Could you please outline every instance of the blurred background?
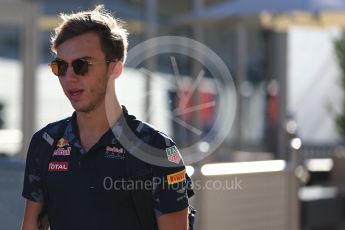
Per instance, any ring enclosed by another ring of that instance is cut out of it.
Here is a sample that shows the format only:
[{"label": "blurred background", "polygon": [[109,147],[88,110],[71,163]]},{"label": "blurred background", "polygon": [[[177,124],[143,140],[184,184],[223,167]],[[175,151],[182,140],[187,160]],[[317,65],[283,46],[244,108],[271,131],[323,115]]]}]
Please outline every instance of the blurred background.
[{"label": "blurred background", "polygon": [[[188,161],[188,171],[194,180],[196,194],[191,201],[198,211],[196,229],[273,230],[336,230],[345,229],[345,96],[345,38],[343,31],[345,24],[345,0],[189,0],[185,1],[157,0],[77,0],[73,1],[61,0],[0,0],[0,229],[19,229],[25,201],[21,197],[22,182],[27,148],[33,133],[51,122],[70,116],[73,110],[60,88],[58,80],[50,71],[47,64],[54,56],[50,50],[50,37],[59,20],[59,12],[69,13],[93,8],[96,4],[102,4],[125,22],[125,27],[129,32],[129,50],[146,40],[160,36],[181,36],[198,41],[213,51],[224,63],[230,72],[235,87],[226,85],[228,81],[220,80],[222,73],[215,74],[202,62],[206,57],[196,58],[193,53],[179,52],[163,53],[146,59],[135,65],[128,64],[117,86],[120,102],[141,119],[152,123],[174,138],[186,156],[200,153],[203,157]],[[185,87],[171,83],[177,76]],[[229,99],[228,91],[232,91],[237,96]],[[229,132],[216,133],[226,126]],[[188,112],[176,114],[177,108]],[[203,155],[210,149],[213,153]]]}]

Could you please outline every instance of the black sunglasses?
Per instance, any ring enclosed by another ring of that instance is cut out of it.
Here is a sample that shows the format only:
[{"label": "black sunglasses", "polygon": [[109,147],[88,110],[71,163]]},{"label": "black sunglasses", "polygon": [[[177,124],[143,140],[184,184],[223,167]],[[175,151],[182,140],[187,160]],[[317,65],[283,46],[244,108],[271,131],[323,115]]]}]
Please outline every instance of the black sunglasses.
[{"label": "black sunglasses", "polygon": [[[74,73],[81,76],[86,74],[87,73],[89,69],[89,65],[105,63],[108,63],[113,62],[109,60],[101,62],[93,62],[84,58],[80,58],[71,62],[71,64],[73,68]],[[69,63],[65,61],[60,59],[56,59],[49,63],[49,65],[53,73],[57,76],[63,76],[66,74],[68,67]]]}]

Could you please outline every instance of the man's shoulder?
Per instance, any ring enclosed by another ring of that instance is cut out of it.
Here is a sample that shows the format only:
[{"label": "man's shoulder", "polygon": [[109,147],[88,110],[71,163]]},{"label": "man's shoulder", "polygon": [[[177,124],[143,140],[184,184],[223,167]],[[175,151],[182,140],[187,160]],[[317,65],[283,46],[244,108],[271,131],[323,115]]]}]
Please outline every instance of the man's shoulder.
[{"label": "man's shoulder", "polygon": [[172,139],[166,134],[162,131],[151,124],[143,121],[137,118],[136,116],[129,114],[127,108],[124,106],[122,106],[125,116],[126,120],[126,124],[131,128],[129,130],[137,137],[142,141],[148,144],[154,144],[154,145],[159,143],[170,146],[171,145],[175,145],[175,144]]},{"label": "man's shoulder", "polygon": [[[148,165],[152,166],[161,173],[172,173],[176,171],[184,169],[184,163],[181,156],[178,148],[172,138],[167,135],[163,132],[158,129],[154,126],[148,123],[138,120],[131,122],[131,132],[135,134],[135,136],[128,135],[130,141],[126,143],[126,140],[122,143],[133,156],[138,159],[144,162]],[[131,163],[136,166],[134,168],[138,168],[141,166]],[[137,174],[136,170],[135,170],[134,174]]]},{"label": "man's shoulder", "polygon": [[177,145],[172,138],[152,125],[148,123],[136,120],[134,129],[136,134],[138,138],[138,142],[133,142],[134,146],[141,146],[141,148],[148,158],[150,163],[167,167],[178,167],[184,164]]},{"label": "man's shoulder", "polygon": [[175,144],[171,137],[166,134],[162,131],[157,128],[153,125],[149,123],[145,122],[136,119],[131,121],[131,128],[135,133],[141,140],[148,143],[149,144],[158,145],[160,145],[156,147],[163,146],[161,147],[167,146],[176,145]]},{"label": "man's shoulder", "polygon": [[63,133],[67,123],[68,123],[69,119],[70,118],[65,118],[65,119],[54,122],[47,125],[33,134],[28,151],[28,158],[32,158],[37,159],[45,153],[46,153],[46,147],[51,146],[52,146],[54,142],[54,138],[60,133]]},{"label": "man's shoulder", "polygon": [[60,132],[64,132],[64,130],[69,122],[70,122],[71,117],[67,117],[67,118],[62,119],[48,124],[44,127],[39,130],[35,133],[34,134],[32,139],[34,140],[37,139],[41,139],[42,136],[47,135],[47,134],[51,136],[52,135],[58,134]]}]

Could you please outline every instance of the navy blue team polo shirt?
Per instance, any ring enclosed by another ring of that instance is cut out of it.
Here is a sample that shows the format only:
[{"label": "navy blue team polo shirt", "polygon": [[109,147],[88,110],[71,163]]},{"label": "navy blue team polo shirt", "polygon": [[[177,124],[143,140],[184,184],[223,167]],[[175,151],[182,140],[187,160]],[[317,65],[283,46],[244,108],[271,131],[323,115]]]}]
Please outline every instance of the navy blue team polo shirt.
[{"label": "navy blue team polo shirt", "polygon": [[[131,157],[140,158],[137,174],[145,174],[145,169],[150,169],[150,177],[145,186],[151,187],[155,215],[160,215],[181,210],[188,207],[188,201],[186,188],[185,167],[175,143],[169,138],[149,125],[138,120],[127,111],[123,105],[123,112],[120,118],[112,128],[108,130],[92,148],[87,153],[83,148],[80,143],[75,113],[69,118],[48,125],[33,136],[28,152],[24,179],[23,196],[27,199],[37,202],[47,201],[48,218],[52,230],[86,229],[118,229],[137,230],[141,229],[140,221],[135,210],[135,205],[128,190],[144,186],[143,182],[136,185],[127,174],[126,167],[126,161]],[[65,123],[64,131],[53,140],[48,133],[58,127]],[[48,143],[52,145],[51,152],[46,152],[40,146]],[[123,130],[131,129],[131,134],[127,135]],[[49,160],[47,164],[43,163],[48,154]],[[155,159],[155,164],[150,164],[150,159]],[[126,136],[124,143],[121,139]],[[147,152],[154,149],[153,153]],[[143,158],[142,154],[147,154]]]}]

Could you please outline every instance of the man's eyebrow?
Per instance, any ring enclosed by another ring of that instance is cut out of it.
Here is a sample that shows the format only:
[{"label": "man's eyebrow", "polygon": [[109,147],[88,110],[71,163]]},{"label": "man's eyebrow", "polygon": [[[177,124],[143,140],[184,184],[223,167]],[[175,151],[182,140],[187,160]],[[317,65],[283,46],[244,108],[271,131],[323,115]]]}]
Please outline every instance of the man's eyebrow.
[{"label": "man's eyebrow", "polygon": [[[92,57],[90,56],[82,56],[84,57],[80,57],[73,59],[75,60],[71,60],[73,61],[81,59],[92,59]],[[65,61],[65,60],[58,57],[55,57],[54,60]]]},{"label": "man's eyebrow", "polygon": [[90,56],[83,56],[85,57],[81,57],[74,60],[81,59],[92,59],[92,57]]}]

